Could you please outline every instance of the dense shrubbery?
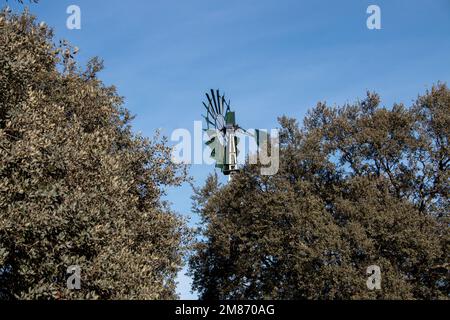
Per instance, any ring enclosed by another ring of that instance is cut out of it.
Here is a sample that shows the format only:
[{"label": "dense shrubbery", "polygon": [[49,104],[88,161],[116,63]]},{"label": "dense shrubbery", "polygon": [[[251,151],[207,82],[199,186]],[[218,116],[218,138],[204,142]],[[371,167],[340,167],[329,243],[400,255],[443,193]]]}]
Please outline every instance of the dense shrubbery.
[{"label": "dense shrubbery", "polygon": [[[12,15],[4,11],[0,15],[0,294],[2,298],[49,299],[87,298],[118,299],[151,299],[174,298],[174,279],[181,264],[181,256],[186,238],[185,223],[161,201],[164,186],[182,184],[186,176],[184,168],[170,163],[170,150],[163,138],[147,139],[132,133],[129,125],[131,117],[113,87],[105,87],[96,75],[103,67],[98,59],[93,59],[84,71],[74,61],[74,48],[65,43],[55,48],[51,30],[43,24],[37,25],[29,14]],[[66,290],[66,269],[72,265],[80,265],[82,272],[81,290]]]}]

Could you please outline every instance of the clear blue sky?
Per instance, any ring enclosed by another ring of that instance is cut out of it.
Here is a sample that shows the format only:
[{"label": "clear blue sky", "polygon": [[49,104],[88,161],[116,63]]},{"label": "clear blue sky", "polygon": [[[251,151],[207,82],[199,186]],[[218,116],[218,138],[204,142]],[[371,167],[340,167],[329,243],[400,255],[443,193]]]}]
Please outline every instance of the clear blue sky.
[{"label": "clear blue sky", "polygon": [[[409,105],[416,96],[438,81],[450,82],[450,0],[377,0],[281,1],[256,0],[248,1],[188,0],[128,0],[40,0],[39,4],[31,6],[31,11],[55,29],[57,38],[65,38],[81,49],[79,59],[84,62],[94,55],[104,58],[106,68],[100,76],[108,84],[116,85],[120,94],[126,97],[126,105],[137,117],[134,123],[134,129],[150,136],[160,127],[167,136],[176,128],[192,129],[194,120],[201,120],[203,94],[208,88],[222,88],[231,99],[241,125],[250,128],[275,128],[277,117],[284,114],[302,119],[306,111],[320,101],[326,101],[330,104],[341,104],[362,98],[367,90],[378,91],[385,105],[389,106],[394,102],[403,102]],[[168,197],[176,211],[190,217],[191,191],[188,185],[180,189],[170,190]],[[82,30],[71,30],[66,29],[66,8],[72,4],[80,6],[82,14]],[[381,7],[382,30],[368,30],[366,26],[367,8],[371,3]],[[211,166],[192,166],[191,173],[197,184],[201,184],[207,175],[214,170]],[[189,278],[181,275],[178,290],[182,298],[196,298],[190,291]]]}]

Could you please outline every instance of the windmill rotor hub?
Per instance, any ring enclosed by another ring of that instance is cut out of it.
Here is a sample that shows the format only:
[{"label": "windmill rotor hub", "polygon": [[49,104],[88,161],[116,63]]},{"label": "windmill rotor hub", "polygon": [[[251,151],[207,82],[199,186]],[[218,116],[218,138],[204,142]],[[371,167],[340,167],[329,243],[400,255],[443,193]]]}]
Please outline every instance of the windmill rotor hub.
[{"label": "windmill rotor hub", "polygon": [[225,118],[222,114],[218,114],[215,123],[217,128],[220,129],[226,128],[225,127],[226,125]]}]

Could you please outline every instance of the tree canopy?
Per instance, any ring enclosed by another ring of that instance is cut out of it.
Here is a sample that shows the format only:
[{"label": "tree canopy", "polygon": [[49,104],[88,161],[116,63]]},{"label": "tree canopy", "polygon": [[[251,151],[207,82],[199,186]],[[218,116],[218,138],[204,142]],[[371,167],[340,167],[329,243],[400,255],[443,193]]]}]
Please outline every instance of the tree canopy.
[{"label": "tree canopy", "polygon": [[[97,74],[102,68],[101,60],[97,58],[90,61],[86,68],[79,67],[75,59],[77,49],[63,40],[58,46],[54,45],[52,31],[45,24],[38,24],[30,14],[15,15],[3,10],[0,14],[0,296],[5,299],[170,299],[175,297],[175,277],[181,265],[181,258],[188,235],[184,221],[172,211],[162,199],[165,186],[176,186],[186,180],[186,168],[170,162],[170,150],[165,139],[156,134],[152,140],[133,133],[130,126],[131,115],[123,106],[123,101],[114,88],[103,85]],[[81,269],[81,290],[69,290],[66,285],[67,267],[77,264]]]},{"label": "tree canopy", "polygon": [[[308,113],[301,128],[296,120],[285,116],[280,118],[280,171],[275,176],[263,177],[257,167],[248,165],[226,185],[220,185],[216,176],[210,176],[204,187],[197,190],[194,199],[194,209],[202,218],[199,241],[190,262],[193,285],[203,299],[448,299],[450,294],[449,277],[449,165],[450,91],[445,84],[436,84],[408,108],[398,103],[390,108],[381,107],[379,95],[370,92],[363,101],[336,107],[320,103]],[[382,290],[369,291],[367,287],[367,267],[378,264],[382,273]]]}]

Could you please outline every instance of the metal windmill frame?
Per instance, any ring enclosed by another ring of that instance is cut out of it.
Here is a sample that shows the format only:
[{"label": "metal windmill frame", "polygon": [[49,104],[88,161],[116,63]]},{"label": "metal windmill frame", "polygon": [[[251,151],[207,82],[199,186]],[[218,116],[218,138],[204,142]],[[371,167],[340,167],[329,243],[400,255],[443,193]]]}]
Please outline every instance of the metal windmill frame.
[{"label": "metal windmill frame", "polygon": [[206,115],[203,116],[206,122],[208,135],[210,136],[210,140],[206,143],[212,150],[211,157],[216,160],[216,167],[220,168],[224,175],[231,175],[239,171],[237,159],[239,151],[237,147],[239,143],[239,139],[237,136],[238,131],[246,132],[236,124],[235,112],[231,110],[231,101],[225,99],[225,95],[221,95],[219,90],[211,90],[210,93],[206,93],[207,102],[202,102],[206,110]]}]

